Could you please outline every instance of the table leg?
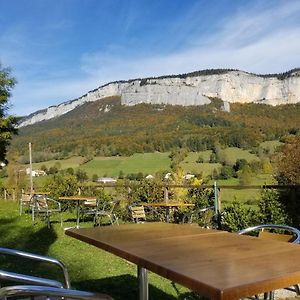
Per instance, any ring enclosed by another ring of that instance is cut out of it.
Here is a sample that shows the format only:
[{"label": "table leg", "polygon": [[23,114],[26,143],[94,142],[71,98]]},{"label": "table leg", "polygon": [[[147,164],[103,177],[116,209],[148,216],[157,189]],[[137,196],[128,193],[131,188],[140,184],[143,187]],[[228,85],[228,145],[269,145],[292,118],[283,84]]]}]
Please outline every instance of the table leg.
[{"label": "table leg", "polygon": [[148,284],[148,276],[147,271],[145,268],[138,266],[138,272],[139,290],[139,300],[147,300],[149,299]]}]

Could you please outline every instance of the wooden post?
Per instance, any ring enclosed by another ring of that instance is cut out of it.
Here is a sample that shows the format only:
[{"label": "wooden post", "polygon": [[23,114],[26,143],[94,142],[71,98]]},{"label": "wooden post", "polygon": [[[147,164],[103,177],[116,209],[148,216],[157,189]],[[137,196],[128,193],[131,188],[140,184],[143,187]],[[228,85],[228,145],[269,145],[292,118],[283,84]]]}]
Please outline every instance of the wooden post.
[{"label": "wooden post", "polygon": [[33,185],[32,170],[32,157],[31,146],[31,142],[29,142],[29,154],[30,170],[30,193],[33,194]]},{"label": "wooden post", "polygon": [[169,202],[168,187],[165,187],[164,190],[164,200],[167,204]]},{"label": "wooden post", "polygon": [[4,199],[7,200],[7,192],[5,188],[4,193]]},{"label": "wooden post", "polygon": [[213,188],[214,190],[214,199],[215,213],[218,214],[219,212],[219,205],[218,194],[218,190],[216,181],[215,180]]}]

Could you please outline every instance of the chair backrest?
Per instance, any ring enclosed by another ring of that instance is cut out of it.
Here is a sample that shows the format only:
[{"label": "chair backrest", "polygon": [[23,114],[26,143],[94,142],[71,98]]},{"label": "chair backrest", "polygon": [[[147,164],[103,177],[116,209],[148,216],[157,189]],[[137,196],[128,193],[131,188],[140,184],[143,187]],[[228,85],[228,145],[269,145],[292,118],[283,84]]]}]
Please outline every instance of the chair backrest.
[{"label": "chair backrest", "polygon": [[130,212],[131,210],[131,215],[134,222],[138,223],[142,220],[146,221],[146,216],[144,207],[143,205],[140,205],[136,206],[129,206]]},{"label": "chair backrest", "polygon": [[32,195],[30,194],[22,194],[21,197],[21,202],[26,203],[30,203],[31,199],[32,199]]},{"label": "chair backrest", "polygon": [[32,199],[34,209],[39,210],[47,210],[48,208],[47,198],[45,196],[35,195],[37,196],[33,196]]},{"label": "chair backrest", "polygon": [[[300,231],[297,229],[293,227],[285,225],[267,224],[263,225],[259,225],[251,227],[241,230],[236,233],[240,234],[244,234],[256,231],[259,231],[258,236],[260,238],[265,239],[269,239],[288,242],[296,243],[300,243]],[[281,233],[271,232],[268,230],[280,230],[285,232]],[[288,231],[291,234],[287,234]]]},{"label": "chair backrest", "polygon": [[84,201],[84,206],[91,207],[96,207],[97,205],[97,200],[95,199],[92,199]]},{"label": "chair backrest", "polygon": [[[120,200],[112,200],[114,201],[110,201],[108,204],[109,208],[110,207],[107,211],[111,214],[113,214],[120,203]],[[105,206],[104,209],[105,211]]]}]

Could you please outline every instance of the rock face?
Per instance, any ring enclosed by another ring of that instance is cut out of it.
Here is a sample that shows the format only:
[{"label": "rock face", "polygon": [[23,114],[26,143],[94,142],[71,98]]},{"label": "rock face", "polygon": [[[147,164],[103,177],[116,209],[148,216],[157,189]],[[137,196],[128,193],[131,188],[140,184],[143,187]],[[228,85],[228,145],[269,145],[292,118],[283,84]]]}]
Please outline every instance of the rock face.
[{"label": "rock face", "polygon": [[260,103],[272,105],[295,103],[300,102],[300,70],[296,69],[283,74],[282,79],[277,75],[271,75],[265,76],[252,74],[240,71],[223,71],[209,74],[203,74],[202,71],[183,75],[152,78],[139,79],[109,83],[89,92],[81,97],[77,99],[70,101],[36,112],[21,120],[19,127],[30,125],[45,120],[60,116],[87,102],[99,100],[99,99],[117,95],[121,96],[121,103],[124,105],[136,105],[142,103],[180,105],[186,106],[195,105],[202,105],[210,103],[210,98],[215,97],[222,99],[226,103],[233,103],[237,102],[244,103]]}]

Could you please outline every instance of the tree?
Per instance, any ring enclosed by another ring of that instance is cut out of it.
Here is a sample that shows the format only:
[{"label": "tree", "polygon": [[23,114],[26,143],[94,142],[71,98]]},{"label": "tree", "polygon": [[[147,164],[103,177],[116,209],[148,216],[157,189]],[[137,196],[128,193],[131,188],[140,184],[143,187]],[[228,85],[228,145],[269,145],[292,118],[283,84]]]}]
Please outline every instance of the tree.
[{"label": "tree", "polygon": [[285,144],[280,155],[278,163],[278,170],[276,178],[279,184],[300,184],[300,136],[299,136],[292,139]]},{"label": "tree", "polygon": [[10,69],[2,67],[0,62],[0,162],[5,161],[6,153],[7,146],[8,146],[13,134],[17,133],[15,126],[17,122],[16,118],[10,115],[7,115],[7,111],[9,107],[8,101],[11,95],[11,91],[15,84],[16,84],[16,80],[10,74]]}]

